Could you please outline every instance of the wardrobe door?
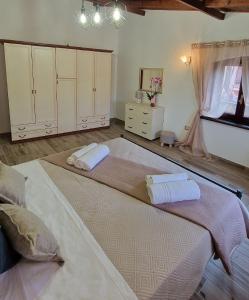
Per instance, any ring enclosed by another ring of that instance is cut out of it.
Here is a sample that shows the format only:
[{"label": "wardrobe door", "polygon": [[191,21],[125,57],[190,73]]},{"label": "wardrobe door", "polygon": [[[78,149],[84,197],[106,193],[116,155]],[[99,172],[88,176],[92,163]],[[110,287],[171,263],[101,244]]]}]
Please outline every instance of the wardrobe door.
[{"label": "wardrobe door", "polygon": [[57,77],[60,78],[76,78],[76,50],[70,49],[56,48],[56,65]]},{"label": "wardrobe door", "polygon": [[40,47],[36,47],[32,47],[33,71],[34,82],[35,98],[35,104],[36,122],[40,123],[43,122],[56,121],[57,117],[56,110],[56,81],[55,58],[55,48]]},{"label": "wardrobe door", "polygon": [[28,124],[35,123],[34,102],[33,88],[32,65],[31,50],[31,46],[27,45],[13,44],[4,44],[5,51],[6,71],[7,77],[8,93],[11,125],[15,125]]},{"label": "wardrobe door", "polygon": [[95,55],[95,114],[98,115],[110,114],[111,90],[111,55],[110,53],[106,53],[96,52]]},{"label": "wardrobe door", "polygon": [[81,122],[81,119],[85,117],[94,116],[94,95],[93,91],[94,85],[94,52],[86,51],[82,51],[78,50],[77,53],[77,116],[78,122]]},{"label": "wardrobe door", "polygon": [[58,133],[62,133],[75,131],[76,129],[76,80],[74,79],[58,79],[57,90],[58,115]]}]

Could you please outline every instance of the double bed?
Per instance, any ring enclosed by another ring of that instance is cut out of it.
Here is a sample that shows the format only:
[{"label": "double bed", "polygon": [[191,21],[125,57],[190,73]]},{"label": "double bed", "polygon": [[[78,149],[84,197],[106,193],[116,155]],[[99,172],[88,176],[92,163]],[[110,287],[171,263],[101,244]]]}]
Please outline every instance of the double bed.
[{"label": "double bed", "polygon": [[[206,229],[185,219],[150,206],[130,196],[110,187],[52,164],[44,160],[39,160],[22,164],[14,167],[28,177],[27,186],[27,207],[41,218],[51,230],[60,245],[61,252],[65,260],[65,266],[56,269],[51,262],[48,268],[42,268],[37,277],[22,283],[28,288],[23,293],[23,297],[17,300],[30,299],[27,295],[36,294],[40,300],[59,299],[92,299],[139,299],[144,300],[189,299],[199,284],[206,266],[213,253],[213,246],[210,234]],[[112,156],[128,160],[164,171],[175,173],[182,172],[182,168],[171,162],[122,138],[107,141]],[[189,171],[189,176],[199,182],[203,182],[214,187],[214,184]],[[25,262],[18,268],[25,267],[32,273],[32,268],[36,268],[36,263],[29,263]],[[1,282],[8,286],[9,280],[7,275]],[[51,267],[50,277],[45,275]],[[48,280],[41,280],[44,276]],[[9,299],[15,299],[9,295]]]}]

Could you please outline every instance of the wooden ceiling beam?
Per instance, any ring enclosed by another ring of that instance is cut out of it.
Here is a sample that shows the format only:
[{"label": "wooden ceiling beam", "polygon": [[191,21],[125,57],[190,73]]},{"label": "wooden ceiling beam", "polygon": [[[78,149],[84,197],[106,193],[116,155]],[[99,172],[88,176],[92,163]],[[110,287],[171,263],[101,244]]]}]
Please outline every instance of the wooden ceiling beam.
[{"label": "wooden ceiling beam", "polygon": [[249,9],[249,0],[205,0],[205,5],[206,7],[222,9],[223,8],[228,8],[226,9],[233,8],[237,8],[241,7],[242,9],[248,7]]},{"label": "wooden ceiling beam", "polygon": [[187,5],[181,3],[175,0],[127,0],[124,2],[128,5],[139,8],[139,9],[150,10],[180,10],[184,11],[184,10],[188,11],[191,10],[195,10],[194,8]]},{"label": "wooden ceiling beam", "polygon": [[[142,16],[146,16],[145,15],[146,12],[144,10],[129,4],[125,5],[127,6],[127,11],[131,13],[137,14]],[[90,2],[92,2],[95,6],[97,3],[101,6],[102,5],[109,5],[107,4],[111,5],[111,4],[110,0],[109,1],[105,0],[98,0],[100,1],[92,0],[86,0]]]},{"label": "wooden ceiling beam", "polygon": [[190,6],[191,7],[198,9],[198,10],[215,18],[220,20],[224,20],[225,18],[225,13],[224,13],[219,10],[214,8],[206,7],[204,3],[202,1],[196,0],[176,0],[178,1],[185,4]]}]

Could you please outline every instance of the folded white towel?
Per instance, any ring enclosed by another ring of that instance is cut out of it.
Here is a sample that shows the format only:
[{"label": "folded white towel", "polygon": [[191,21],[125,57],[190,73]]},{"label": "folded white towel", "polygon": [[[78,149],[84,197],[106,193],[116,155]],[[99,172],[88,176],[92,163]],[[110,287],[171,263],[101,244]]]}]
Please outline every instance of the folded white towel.
[{"label": "folded white towel", "polygon": [[177,181],[165,183],[160,183],[149,185],[147,185],[148,193],[152,204],[158,204],[175,202],[179,201],[192,200],[199,200],[200,198],[200,189],[197,183],[193,180],[186,180],[184,181]]},{"label": "folded white towel", "polygon": [[188,174],[186,173],[173,173],[175,174],[170,174],[152,175],[147,175],[145,178],[147,184],[165,183],[174,181],[178,181],[187,180],[188,178]]},{"label": "folded white towel", "polygon": [[76,168],[83,169],[88,171],[92,170],[95,166],[107,156],[110,152],[109,148],[106,145],[100,144],[98,146],[88,152],[87,153],[76,160],[75,165]]},{"label": "folded white towel", "polygon": [[86,146],[83,146],[82,148],[75,152],[69,157],[68,156],[67,163],[70,165],[74,165],[77,159],[84,155],[88,152],[96,147],[97,147],[98,144],[96,143],[92,143]]}]

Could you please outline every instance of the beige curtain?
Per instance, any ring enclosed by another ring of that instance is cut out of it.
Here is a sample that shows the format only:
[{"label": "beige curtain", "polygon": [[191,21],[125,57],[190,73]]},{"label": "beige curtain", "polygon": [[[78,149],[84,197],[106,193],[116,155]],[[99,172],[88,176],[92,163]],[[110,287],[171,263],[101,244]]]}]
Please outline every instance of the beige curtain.
[{"label": "beige curtain", "polygon": [[209,157],[209,155],[205,143],[203,135],[201,117],[203,115],[213,117],[220,117],[225,110],[225,106],[221,96],[222,86],[228,83],[222,79],[224,78],[225,66],[228,64],[235,67],[230,70],[231,74],[237,71],[234,68],[239,65],[240,59],[244,52],[244,41],[228,41],[226,42],[216,43],[194,44],[192,46],[192,74],[195,93],[198,108],[193,120],[190,130],[184,141],[180,143],[180,150],[191,153],[195,156],[200,156]]}]

